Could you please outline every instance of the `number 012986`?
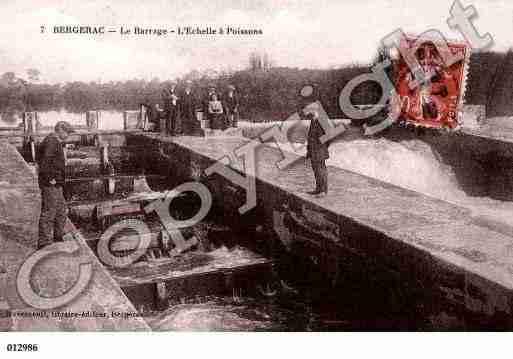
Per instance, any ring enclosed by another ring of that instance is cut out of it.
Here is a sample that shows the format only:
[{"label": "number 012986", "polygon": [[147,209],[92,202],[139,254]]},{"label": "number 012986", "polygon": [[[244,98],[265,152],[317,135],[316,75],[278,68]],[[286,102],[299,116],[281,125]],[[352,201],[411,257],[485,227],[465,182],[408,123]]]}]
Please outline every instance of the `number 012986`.
[{"label": "number 012986", "polygon": [[39,348],[38,349],[38,344],[7,344],[6,348],[8,352],[37,352]]}]

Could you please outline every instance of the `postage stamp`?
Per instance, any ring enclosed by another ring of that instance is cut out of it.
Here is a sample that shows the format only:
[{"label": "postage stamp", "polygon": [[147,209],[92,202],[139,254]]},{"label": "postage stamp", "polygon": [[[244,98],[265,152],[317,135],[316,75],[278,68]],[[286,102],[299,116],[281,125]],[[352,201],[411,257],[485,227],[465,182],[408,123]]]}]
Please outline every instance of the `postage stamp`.
[{"label": "postage stamp", "polygon": [[[419,72],[425,76],[419,80],[403,55],[400,55],[394,73],[394,80],[400,101],[397,106],[401,106],[401,120],[410,124],[431,128],[455,129],[460,123],[459,115],[464,100],[465,88],[470,51],[469,46],[465,43],[442,39],[422,39],[410,35],[402,37],[400,54],[410,51],[420,66]],[[447,59],[457,59],[452,63],[447,64]]]}]

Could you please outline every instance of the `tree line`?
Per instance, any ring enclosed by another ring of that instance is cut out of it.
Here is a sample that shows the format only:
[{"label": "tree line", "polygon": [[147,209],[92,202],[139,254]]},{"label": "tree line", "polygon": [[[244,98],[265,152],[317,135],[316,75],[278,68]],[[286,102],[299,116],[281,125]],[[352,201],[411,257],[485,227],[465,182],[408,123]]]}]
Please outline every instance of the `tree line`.
[{"label": "tree line", "polygon": [[[324,108],[331,117],[345,117],[339,107],[338,102],[340,93],[348,81],[359,75],[370,71],[370,65],[355,64],[328,70],[279,67],[270,67],[267,60],[261,63],[253,55],[251,67],[245,70],[220,73],[194,71],[173,81],[177,86],[179,96],[186,80],[192,81],[193,91],[200,101],[209,86],[214,85],[222,95],[230,83],[236,87],[240,102],[241,118],[256,122],[282,120],[287,118],[302,106],[299,90],[305,85],[314,83],[319,90],[319,96]],[[83,112],[89,110],[131,110],[138,109],[141,103],[160,103],[163,89],[170,85],[171,81],[162,81],[157,78],[148,81],[139,79],[114,82],[70,82],[62,84],[46,84],[39,81],[39,71],[32,69],[28,71],[28,80],[24,80],[12,72],[3,74],[0,79],[0,111],[4,119],[15,113],[26,111],[34,111],[65,110],[69,112]],[[505,53],[484,52],[471,55],[465,103],[487,105],[492,85],[496,87],[501,75],[497,73],[505,57]],[[381,96],[381,89],[375,82],[364,82],[353,91],[351,101],[356,104],[371,104],[377,102]]]}]

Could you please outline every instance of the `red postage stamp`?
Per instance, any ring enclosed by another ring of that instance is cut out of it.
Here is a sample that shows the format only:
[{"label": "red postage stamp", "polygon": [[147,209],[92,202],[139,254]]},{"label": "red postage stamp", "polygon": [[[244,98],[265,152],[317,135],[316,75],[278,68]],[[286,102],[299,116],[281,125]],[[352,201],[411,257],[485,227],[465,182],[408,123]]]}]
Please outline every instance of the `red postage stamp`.
[{"label": "red postage stamp", "polygon": [[[410,36],[406,36],[401,41],[401,54],[406,53],[402,50],[412,51],[415,58],[419,63],[424,74],[429,80],[416,79],[410,67],[404,57],[400,54],[395,71],[395,84],[400,101],[401,111],[401,120],[414,125],[432,128],[440,128],[455,129],[459,123],[459,115],[463,102],[468,62],[470,55],[470,49],[468,45],[462,42],[428,39],[419,43],[417,38]],[[450,58],[457,60],[448,66],[445,61]]]}]

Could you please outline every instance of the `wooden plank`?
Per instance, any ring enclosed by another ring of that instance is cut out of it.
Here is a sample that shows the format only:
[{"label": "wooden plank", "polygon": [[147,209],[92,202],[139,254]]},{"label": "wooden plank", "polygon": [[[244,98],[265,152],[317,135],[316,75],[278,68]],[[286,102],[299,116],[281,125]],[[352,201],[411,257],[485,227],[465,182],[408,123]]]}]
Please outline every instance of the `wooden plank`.
[{"label": "wooden plank", "polygon": [[149,178],[160,178],[162,179],[167,177],[162,175],[146,174],[136,174],[132,175],[128,174],[129,175],[101,175],[93,177],[78,177],[67,179],[66,178],[66,182],[75,182],[92,181],[110,179],[121,179],[142,178],[144,177]]},{"label": "wooden plank", "polygon": [[220,273],[228,273],[247,270],[251,268],[260,267],[268,267],[272,269],[273,261],[252,252],[245,261],[239,261],[229,262],[222,258],[216,256],[212,253],[188,252],[176,257],[157,260],[150,264],[146,263],[139,263],[127,268],[108,268],[114,279],[119,283],[122,288],[148,283],[153,283],[166,282],[186,278],[193,278]]}]

